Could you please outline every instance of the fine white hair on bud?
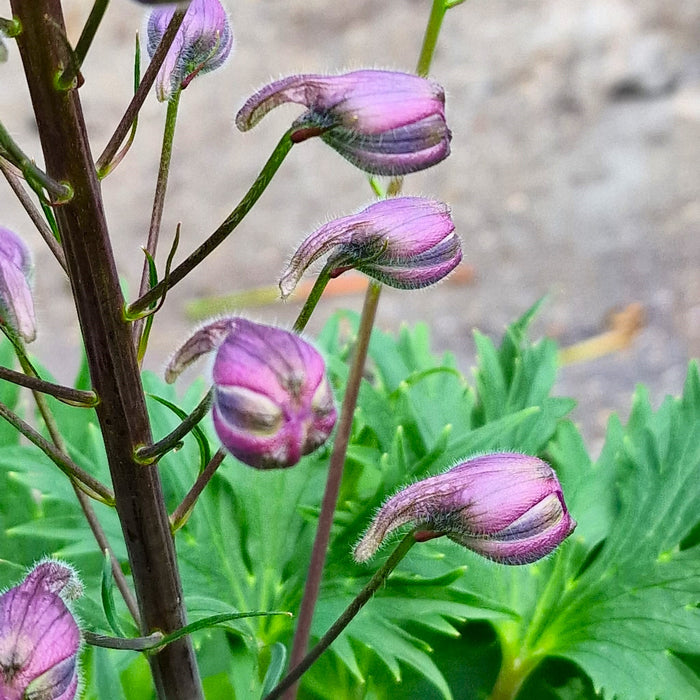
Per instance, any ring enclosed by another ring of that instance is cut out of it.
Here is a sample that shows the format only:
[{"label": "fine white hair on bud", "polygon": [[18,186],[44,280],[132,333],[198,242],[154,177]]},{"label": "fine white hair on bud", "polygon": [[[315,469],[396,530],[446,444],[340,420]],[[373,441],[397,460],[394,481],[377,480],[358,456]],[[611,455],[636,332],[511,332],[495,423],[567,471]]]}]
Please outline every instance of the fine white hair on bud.
[{"label": "fine white hair on bud", "polygon": [[[234,40],[233,33],[227,14],[219,0],[191,0],[182,23],[164,61],[156,79],[156,93],[159,101],[167,101],[178,91],[185,88],[195,76],[215,70],[224,64],[232,52]],[[146,22],[147,48],[150,58],[153,56],[174,14],[176,7],[171,4],[166,7],[153,9],[148,16]]]},{"label": "fine white hair on bud", "polygon": [[290,467],[323,444],[332,432],[336,419],[336,409],[322,356],[310,343],[290,331],[237,317],[218,320],[204,326],[194,333],[175,354],[166,368],[166,378],[172,382],[182,370],[204,353],[215,352],[212,374],[214,389],[212,416],[216,432],[223,446],[235,457],[249,466],[262,469]]},{"label": "fine white hair on bud", "polygon": [[293,255],[279,282],[282,298],[290,295],[309,266],[324,255],[329,254],[327,266],[333,278],[350,269],[356,269],[390,286],[403,289],[416,289],[432,285],[447,276],[462,261],[462,250],[448,206],[442,202],[421,197],[397,197],[379,201],[354,214],[333,220],[323,225],[305,239]]},{"label": "fine white hair on bud", "polygon": [[389,534],[408,522],[424,531],[416,536],[423,540],[444,536],[487,558],[503,564],[516,565],[534,562],[550,553],[574,531],[576,523],[568,512],[557,476],[549,465],[536,457],[517,453],[493,453],[472,458],[439,475],[419,481],[398,492],[382,506],[353,552],[355,560],[362,563],[372,557]]},{"label": "fine white hair on bud", "polygon": [[396,176],[418,171],[439,163],[450,154],[451,133],[445,119],[445,91],[437,83],[413,74],[383,70],[360,70],[338,75],[301,74],[287,77],[267,85],[248,99],[236,116],[236,124],[241,131],[249,130],[276,106],[289,102],[300,103],[308,110],[293,122],[291,138],[294,143],[318,136],[354,165],[367,172],[379,175]]}]

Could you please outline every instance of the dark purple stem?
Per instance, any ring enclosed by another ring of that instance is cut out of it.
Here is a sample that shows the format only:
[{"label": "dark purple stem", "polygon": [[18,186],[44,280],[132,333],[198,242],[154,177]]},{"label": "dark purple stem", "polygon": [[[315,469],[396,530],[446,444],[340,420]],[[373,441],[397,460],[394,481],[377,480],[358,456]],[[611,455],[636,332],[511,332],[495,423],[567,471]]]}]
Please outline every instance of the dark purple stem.
[{"label": "dark purple stem", "polygon": [[[94,390],[101,398],[96,410],[102,432],[140,612],[143,635],[158,630],[167,634],[186,625],[182,590],[157,466],[140,466],[133,457],[137,446],[151,444],[151,433],[130,329],[122,314],[124,304],[103,209],[102,200],[77,90],[57,90],[54,81],[69,64],[60,0],[11,0],[12,11],[23,27],[17,39],[39,131],[47,172],[54,179],[71,183],[74,196],[55,210]],[[191,641],[186,636],[149,658],[158,698],[170,700],[199,700],[204,697]]]}]

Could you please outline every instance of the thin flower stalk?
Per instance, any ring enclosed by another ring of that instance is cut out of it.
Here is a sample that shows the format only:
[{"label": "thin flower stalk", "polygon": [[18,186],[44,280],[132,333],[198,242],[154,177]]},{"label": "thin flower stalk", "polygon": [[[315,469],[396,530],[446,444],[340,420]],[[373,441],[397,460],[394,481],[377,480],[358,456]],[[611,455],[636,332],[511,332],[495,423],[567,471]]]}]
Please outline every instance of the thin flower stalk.
[{"label": "thin flower stalk", "polygon": [[99,178],[105,177],[111,169],[111,165],[120,147],[130,130],[153,84],[182,23],[185,15],[185,9],[178,9],[174,14],[157,48],[131,101],[104,150],[94,165]]},{"label": "thin flower stalk", "polygon": [[57,81],[59,89],[67,89],[71,87],[76,79],[79,85],[83,82],[80,76],[80,69],[96,34],[110,0],[95,0],[93,6],[73,52],[74,59]]},{"label": "thin flower stalk", "polygon": [[182,440],[204,417],[208,411],[211,405],[213,396],[213,389],[210,389],[202,400],[194,410],[182,421],[178,427],[165,437],[149,446],[140,448],[136,451],[135,458],[144,465],[152,463],[156,461],[162,456],[176,447]]},{"label": "thin flower stalk", "polygon": [[10,187],[54,256],[64,271],[67,271],[65,257],[61,244],[57,240],[52,231],[34,204],[22,185],[21,180],[14,166],[4,158],[0,157],[0,170],[6,179]]},{"label": "thin flower stalk", "polygon": [[[145,251],[146,255],[139,290],[139,296],[144,294],[149,288],[149,258],[155,258],[158,242],[163,212],[172,155],[173,143],[181,91],[174,92],[167,104],[166,116],[161,150],[161,154],[152,209],[151,218]],[[133,325],[133,331],[135,346],[139,347],[145,319],[141,318],[136,320]]]},{"label": "thin flower stalk", "polygon": [[333,624],[314,647],[301,659],[296,663],[290,659],[290,671],[270,693],[265,696],[262,700],[276,700],[286,691],[293,691],[293,686],[342,632],[377,590],[385,584],[389,576],[416,542],[413,530],[403,538],[392,553],[341,615]]},{"label": "thin flower stalk", "polygon": [[286,132],[279,142],[258,176],[240,202],[222,224],[191,254],[186,259],[170,272],[169,276],[135,301],[128,307],[127,316],[131,318],[148,308],[153,303],[179,282],[214,251],[242,221],[263,193],[294,144],[290,137],[290,132]]},{"label": "thin flower stalk", "polygon": [[58,182],[50,177],[35,164],[21,149],[11,137],[4,126],[0,122],[0,156],[4,157],[19,169],[27,182],[40,198],[44,196],[44,189],[50,196],[53,204],[66,203],[72,196],[72,188],[67,182]]},{"label": "thin flower stalk", "polygon": [[60,469],[83,489],[87,495],[110,506],[114,506],[114,494],[98,480],[82,469],[35,430],[6,406],[0,402],[0,417],[5,419],[50,458]]},{"label": "thin flower stalk", "polygon": [[187,521],[197,500],[206,486],[209,482],[222,462],[226,455],[226,451],[221,447],[214,455],[199,476],[180,504],[177,507],[170,517],[171,527],[171,531],[174,533],[184,525]]},{"label": "thin flower stalk", "polygon": [[[119,562],[103,529],[93,509],[91,500],[72,478],[71,484],[79,504],[94,537],[101,551],[107,552],[110,558],[110,564],[114,581],[134,621],[138,626],[140,619],[138,605],[124,575]],[[54,417],[43,395],[36,391],[32,391],[33,397],[55,447],[63,453],[67,454],[66,446]],[[25,371],[33,371],[32,367],[27,365],[19,356],[20,361]],[[33,378],[27,375],[28,380]]]},{"label": "thin flower stalk", "polygon": [[[381,284],[372,281],[367,292],[360,319],[353,357],[329,465],[329,469],[303,595],[298,617],[290,660],[290,667],[295,667],[305,655],[310,634],[312,620],[323,572],[334,514],[336,508],[353,419],[373,325],[381,291]],[[294,697],[294,689],[289,692],[288,697]]]},{"label": "thin flower stalk", "polygon": [[73,406],[89,408],[93,407],[98,403],[98,398],[94,392],[90,391],[83,391],[45,381],[39,378],[9,369],[5,367],[0,367],[0,379],[28,388],[36,392],[40,392],[46,394],[51,395],[63,402]]}]

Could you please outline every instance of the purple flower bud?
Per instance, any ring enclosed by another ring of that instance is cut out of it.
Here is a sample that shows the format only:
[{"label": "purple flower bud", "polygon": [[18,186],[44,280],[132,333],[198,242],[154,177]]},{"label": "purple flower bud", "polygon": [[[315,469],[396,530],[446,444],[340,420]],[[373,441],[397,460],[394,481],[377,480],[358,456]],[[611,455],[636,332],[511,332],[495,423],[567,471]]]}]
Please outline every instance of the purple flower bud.
[{"label": "purple flower bud", "polygon": [[417,539],[425,540],[443,535],[485,557],[500,563],[514,565],[531,563],[552,552],[577,527],[566,507],[559,481],[550,466],[538,458],[516,453],[497,453],[476,457],[458,465],[444,473],[414,483],[393,496],[382,506],[368,530],[355,548],[354,557],[359,562],[368,560],[378,549],[388,534],[409,521],[427,531],[417,534]]},{"label": "purple flower bud", "polygon": [[4,700],[22,700],[30,698],[45,700],[72,700],[76,695],[79,681],[77,663],[77,657],[81,642],[79,627],[63,599],[78,597],[81,591],[80,583],[71,567],[61,562],[47,560],[37,565],[20,584],[0,596],[0,697]]},{"label": "purple flower bud", "polygon": [[32,265],[29,251],[23,240],[9,229],[0,227],[0,323],[9,326],[27,342],[32,342],[36,336],[36,330],[33,300],[29,280]]},{"label": "purple flower bud", "polygon": [[[214,70],[224,64],[231,52],[233,44],[233,35],[227,15],[219,0],[191,0],[182,24],[170,48],[156,79],[156,91],[159,101],[167,101],[177,91],[185,88],[196,75]],[[147,51],[152,58],[172,18],[176,8],[172,5],[166,8],[152,10],[147,19]]]},{"label": "purple flower bud", "polygon": [[331,276],[336,277],[352,267],[390,286],[406,289],[422,288],[441,280],[459,264],[462,258],[460,240],[454,232],[454,225],[447,207],[444,203],[417,197],[403,197],[382,200],[355,214],[334,220],[324,225],[305,239],[292,257],[279,283],[283,299],[291,294],[305,271],[313,262],[330,251],[328,263],[331,267]]},{"label": "purple flower bud", "polygon": [[443,88],[437,84],[416,75],[392,71],[363,70],[335,76],[327,76],[312,74],[291,76],[267,85],[251,97],[237,114],[236,123],[241,131],[249,130],[269,111],[282,103],[293,102],[305,105],[309,109],[293,123],[292,139],[297,142],[317,135],[353,164],[368,172],[380,175],[402,175],[427,168],[441,161],[449,155],[451,134],[445,120]]},{"label": "purple flower bud", "polygon": [[214,395],[212,412],[215,430],[225,448],[241,461],[250,466],[263,469],[290,467],[324,443],[335,425],[336,412],[322,357],[311,345],[295,334],[275,327],[258,324],[242,318],[228,318],[206,325],[191,337],[171,360],[166,370],[166,380],[172,382],[184,368],[204,353],[216,349],[213,371]]}]

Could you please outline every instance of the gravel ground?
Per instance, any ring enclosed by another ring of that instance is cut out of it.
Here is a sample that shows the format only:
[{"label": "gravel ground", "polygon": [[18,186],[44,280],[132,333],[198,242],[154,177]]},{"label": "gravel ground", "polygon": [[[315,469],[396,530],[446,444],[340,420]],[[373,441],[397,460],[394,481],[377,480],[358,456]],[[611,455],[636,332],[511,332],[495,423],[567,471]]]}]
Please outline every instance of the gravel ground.
[{"label": "gravel ground", "polygon": [[[405,193],[431,195],[449,202],[475,279],[468,285],[445,284],[422,292],[384,292],[377,323],[386,330],[427,318],[433,329],[436,350],[453,350],[465,371],[473,361],[473,328],[498,338],[506,325],[544,295],[549,297],[535,329],[569,344],[603,331],[610,312],[636,302],[644,308],[645,326],[629,350],[562,369],[558,390],[580,401],[575,415],[595,450],[611,410],[626,415],[635,383],[647,382],[655,404],[666,394],[680,392],[688,358],[700,355],[700,199],[698,189],[700,152],[700,5],[695,0],[529,0],[471,0],[448,13],[431,75],[446,87],[448,120],[454,134],[452,156],[434,169],[406,178]],[[227,0],[237,39],[236,54],[222,71],[196,79],[183,95],[163,230],[167,241],[181,220],[183,256],[215,228],[238,201],[298,109],[290,106],[275,111],[250,133],[237,133],[232,122],[236,111],[254,88],[288,73],[334,71],[369,66],[413,70],[429,6],[428,0],[339,3],[317,0]],[[203,269],[174,289],[156,323],[146,366],[157,370],[193,323],[183,312],[187,300],[274,282],[295,244],[320,222],[363,206],[372,198],[363,177],[323,144],[311,141],[294,149],[254,212]],[[151,97],[143,110],[134,147],[122,165],[103,183],[105,202],[121,273],[132,290],[140,274],[141,246],[147,229],[165,108]],[[96,157],[100,153],[130,96],[133,35],[142,22],[142,7],[126,0],[112,0],[96,46],[86,62],[81,93]],[[77,362],[77,326],[65,279],[8,190],[0,182],[0,222],[24,234],[36,252],[36,292],[40,332],[34,351],[60,380],[69,380]],[[41,160],[17,49],[9,45],[9,62],[0,66],[0,119],[24,149]],[[71,38],[77,37],[91,3],[84,0],[64,2]],[[252,312],[255,318],[288,322],[299,308],[291,303]],[[317,325],[337,306],[360,307],[361,295],[323,302]],[[9,16],[9,0],[0,0],[0,15]]]}]

